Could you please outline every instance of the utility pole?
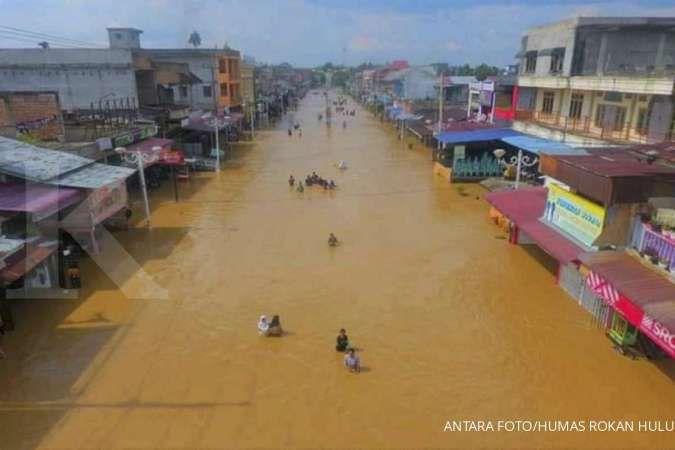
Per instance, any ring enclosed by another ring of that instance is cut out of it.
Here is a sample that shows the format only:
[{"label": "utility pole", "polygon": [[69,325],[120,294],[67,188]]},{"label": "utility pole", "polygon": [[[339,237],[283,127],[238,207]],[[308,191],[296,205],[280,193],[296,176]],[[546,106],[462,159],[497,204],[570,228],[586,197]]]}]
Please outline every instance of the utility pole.
[{"label": "utility pole", "polygon": [[[439,82],[439,101],[438,124],[438,134],[440,135],[442,131],[443,118],[443,114],[444,80],[444,75],[442,71],[441,72]],[[442,147],[442,144],[440,140],[438,140],[438,150],[440,151]]]}]

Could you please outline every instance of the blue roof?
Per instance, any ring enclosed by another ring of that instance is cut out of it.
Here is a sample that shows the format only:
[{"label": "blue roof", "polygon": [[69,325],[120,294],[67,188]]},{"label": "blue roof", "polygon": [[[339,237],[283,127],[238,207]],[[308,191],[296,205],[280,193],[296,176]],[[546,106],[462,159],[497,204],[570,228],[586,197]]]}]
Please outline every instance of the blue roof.
[{"label": "blue roof", "polygon": [[506,143],[535,154],[543,153],[555,155],[587,155],[588,153],[584,149],[576,148],[560,142],[524,135],[512,136],[502,138],[501,140]]},{"label": "blue roof", "polygon": [[519,136],[522,134],[509,128],[490,128],[488,129],[481,129],[469,131],[452,131],[442,133],[436,136],[437,140],[445,144],[455,144],[472,142],[476,142],[496,140],[500,140],[507,137],[515,136]]}]

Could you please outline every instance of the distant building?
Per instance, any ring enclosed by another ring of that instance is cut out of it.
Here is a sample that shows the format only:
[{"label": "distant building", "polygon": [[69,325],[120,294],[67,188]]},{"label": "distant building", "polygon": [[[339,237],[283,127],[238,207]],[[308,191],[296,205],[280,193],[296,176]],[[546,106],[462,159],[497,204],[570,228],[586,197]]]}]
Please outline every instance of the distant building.
[{"label": "distant building", "polygon": [[161,104],[170,101],[197,109],[236,109],[241,106],[240,79],[239,71],[240,55],[238,51],[226,49],[142,49],[140,40],[141,30],[133,28],[108,28],[109,49],[52,48],[28,49],[0,49],[0,91],[27,92],[46,91],[57,92],[64,112],[95,109],[107,103],[116,108],[137,108],[142,104]]},{"label": "distant building", "polygon": [[518,57],[520,61],[518,84],[520,88],[515,128],[538,136],[586,144],[613,142],[656,142],[673,139],[674,120],[673,101],[675,74],[675,18],[596,18],[571,19],[529,30],[522,39],[522,47]]}]

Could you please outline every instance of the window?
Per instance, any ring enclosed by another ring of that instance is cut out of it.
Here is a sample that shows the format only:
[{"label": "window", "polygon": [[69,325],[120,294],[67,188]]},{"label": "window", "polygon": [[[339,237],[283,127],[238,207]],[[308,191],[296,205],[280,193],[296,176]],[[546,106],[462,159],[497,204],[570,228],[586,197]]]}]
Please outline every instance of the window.
[{"label": "window", "polygon": [[206,97],[212,97],[212,86],[208,85],[204,85],[206,86],[203,86],[203,96]]},{"label": "window", "polygon": [[555,93],[551,91],[546,91],[543,95],[543,99],[542,112],[549,114],[553,112],[554,101],[555,97]]},{"label": "window", "polygon": [[551,55],[550,68],[550,73],[555,74],[562,73],[565,53],[565,48],[558,48],[554,49]]},{"label": "window", "polygon": [[536,69],[537,56],[537,52],[535,51],[529,51],[531,52],[527,52],[525,56],[526,60],[525,65],[525,73],[534,73]]},{"label": "window", "polygon": [[636,125],[636,130],[637,134],[642,135],[646,135],[648,131],[649,123],[649,117],[647,108],[641,108],[638,112],[637,120]]},{"label": "window", "polygon": [[581,119],[582,111],[584,96],[583,94],[572,94],[570,103],[569,116],[570,119]]},{"label": "window", "polygon": [[123,37],[121,33],[115,33],[115,37],[117,40],[121,40]]},{"label": "window", "polygon": [[225,59],[219,59],[219,72],[223,74],[225,74],[228,72],[227,67],[227,60]]},{"label": "window", "polygon": [[601,104],[597,107],[594,121],[594,125],[599,128],[608,129],[612,131],[623,131],[626,114],[626,107],[619,107],[612,105]]},{"label": "window", "polygon": [[181,85],[179,88],[179,94],[181,98],[187,98],[188,96],[188,91],[187,86]]},{"label": "window", "polygon": [[220,96],[223,97],[228,97],[229,95],[228,88],[228,84],[226,83],[221,83],[220,86]]}]

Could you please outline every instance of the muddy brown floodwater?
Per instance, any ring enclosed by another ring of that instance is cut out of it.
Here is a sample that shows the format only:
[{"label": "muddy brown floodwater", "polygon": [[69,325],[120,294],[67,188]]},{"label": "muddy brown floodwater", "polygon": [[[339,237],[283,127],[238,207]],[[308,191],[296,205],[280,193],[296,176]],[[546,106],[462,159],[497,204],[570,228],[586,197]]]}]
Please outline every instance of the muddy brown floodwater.
[{"label": "muddy brown floodwater", "polygon": [[[169,299],[130,300],[89,261],[83,267],[83,282],[88,286],[79,300],[22,301],[14,304],[18,328],[3,341],[10,358],[0,362],[0,449],[157,448],[458,448],[485,447],[659,448],[675,446],[672,433],[443,433],[445,420],[480,419],[586,420],[590,419],[671,420],[675,417],[675,385],[656,365],[619,356],[586,313],[556,287],[554,275],[539,261],[543,255],[507,244],[488,217],[481,187],[467,184],[462,191],[432,175],[429,151],[418,146],[411,150],[362,108],[342,127],[327,128],[315,118],[323,105],[322,96],[308,95],[296,115],[303,127],[303,137],[287,137],[285,127],[261,133],[257,145],[241,145],[220,174],[200,174],[180,187],[181,201],[174,204],[169,187],[152,193],[153,231],[137,227],[116,235],[146,272],[169,291]],[[356,376],[345,372],[333,341],[342,326],[361,352],[364,372]],[[340,189],[327,193],[311,187],[301,194],[288,189],[289,173],[299,178],[312,171],[335,180]],[[280,339],[258,337],[255,324],[260,313],[280,314],[288,335]],[[332,231],[344,244],[331,250],[325,242]],[[346,159],[350,168],[341,173],[334,164]]]}]

